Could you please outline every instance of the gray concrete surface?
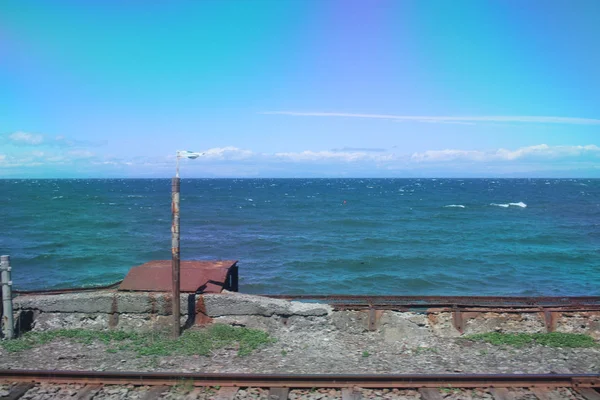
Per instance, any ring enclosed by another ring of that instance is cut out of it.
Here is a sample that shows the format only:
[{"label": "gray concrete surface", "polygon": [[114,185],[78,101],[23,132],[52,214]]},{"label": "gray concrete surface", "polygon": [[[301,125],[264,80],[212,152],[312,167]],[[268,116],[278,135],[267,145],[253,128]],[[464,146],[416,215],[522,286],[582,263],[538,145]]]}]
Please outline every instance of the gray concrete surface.
[{"label": "gray concrete surface", "polygon": [[[120,292],[114,290],[96,291],[53,295],[29,295],[19,296],[14,299],[15,314],[25,316],[21,320],[21,326],[26,326],[25,319],[29,319],[34,330],[69,328],[145,330],[169,326],[172,307],[170,293]],[[200,321],[207,322],[196,313],[201,312],[216,322],[262,329],[272,332],[278,329],[301,330],[307,327],[333,330],[357,335],[369,332],[369,313],[365,311],[333,311],[329,305],[316,303],[304,303],[231,292],[219,294],[194,295],[182,294],[180,299],[182,327]],[[388,311],[380,312],[375,324],[375,330],[382,333],[386,342],[394,342],[400,338],[413,344],[428,337],[452,338],[462,336],[453,323],[453,315],[450,311],[431,309],[420,312],[406,312]],[[541,312],[525,313],[476,312],[462,314],[464,334],[491,332],[546,332],[544,316]],[[600,340],[600,312],[562,312],[557,316],[555,330],[559,332],[583,333]]]},{"label": "gray concrete surface", "polygon": [[332,309],[329,305],[313,303],[304,303],[237,293],[228,292],[221,294],[210,294],[204,295],[204,302],[208,316],[212,317],[238,315],[277,316],[322,316],[332,314]]}]

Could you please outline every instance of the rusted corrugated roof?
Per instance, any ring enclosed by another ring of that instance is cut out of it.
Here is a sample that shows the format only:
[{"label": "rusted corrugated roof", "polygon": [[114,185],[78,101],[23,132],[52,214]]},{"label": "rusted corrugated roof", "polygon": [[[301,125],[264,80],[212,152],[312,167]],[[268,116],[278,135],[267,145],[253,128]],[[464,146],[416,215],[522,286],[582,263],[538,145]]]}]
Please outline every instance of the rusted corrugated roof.
[{"label": "rusted corrugated roof", "polygon": [[[237,261],[231,260],[224,260],[222,261],[180,261],[180,291],[193,293],[199,291],[206,293],[220,293],[223,289],[228,287],[230,270],[236,265]],[[154,291],[167,292],[172,290],[172,273],[171,260],[155,260],[136,267],[132,268],[119,287],[120,291]]]}]

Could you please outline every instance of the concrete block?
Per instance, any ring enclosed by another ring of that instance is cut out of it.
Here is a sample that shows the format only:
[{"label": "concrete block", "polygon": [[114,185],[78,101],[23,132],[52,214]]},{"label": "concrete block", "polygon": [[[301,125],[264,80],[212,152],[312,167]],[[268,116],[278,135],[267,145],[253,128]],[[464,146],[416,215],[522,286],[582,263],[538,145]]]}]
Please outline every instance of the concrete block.
[{"label": "concrete block", "polygon": [[267,317],[255,315],[247,316],[249,315],[238,315],[236,316],[221,316],[213,319],[213,323],[245,327],[253,329],[257,329],[268,332],[271,334],[276,334],[284,326],[281,318],[277,316]]},{"label": "concrete block", "polygon": [[95,292],[69,293],[54,295],[32,295],[18,296],[12,301],[16,310],[38,310],[45,313],[110,313],[112,308],[114,293],[108,291],[104,292]]},{"label": "concrete block", "polygon": [[464,334],[468,335],[475,334],[492,332],[517,333],[541,333],[546,332],[545,322],[538,313],[478,313],[474,318],[468,319],[464,322]]},{"label": "concrete block", "polygon": [[426,316],[421,314],[402,312],[385,311],[380,320],[380,329],[384,337],[384,341],[389,343],[394,342],[402,342],[412,345],[416,345],[420,343],[424,340],[430,339],[433,335]]},{"label": "concrete block", "polygon": [[33,331],[43,331],[63,329],[78,329],[101,330],[107,330],[109,327],[109,315],[104,313],[98,314],[66,313],[41,313],[35,320],[33,324]]},{"label": "concrete block", "polygon": [[440,312],[438,313],[432,313],[428,314],[427,319],[432,332],[435,336],[444,337],[456,337],[461,336],[461,333],[453,326],[452,321],[452,312]]},{"label": "concrete block", "polygon": [[[107,291],[72,293],[68,293],[52,295],[26,295],[16,297],[13,301],[15,310],[36,310],[46,313],[69,313],[142,314],[172,315],[172,302],[170,294],[157,292],[120,292],[111,290]],[[189,299],[191,294],[182,294],[180,298],[180,308],[182,315],[187,315],[191,308],[194,313],[195,305]]]},{"label": "concrete block", "polygon": [[335,311],[331,316],[331,322],[338,330],[349,333],[354,334],[360,334],[364,332],[368,331],[368,313],[364,312],[356,311]]},{"label": "concrete block", "polygon": [[221,294],[207,294],[203,295],[206,312],[209,317],[215,317],[233,315],[259,315],[268,317],[273,315],[286,316],[298,315],[307,316],[318,316],[327,315],[333,311],[329,305],[312,303],[303,303],[265,297],[249,295],[237,293],[225,293]]},{"label": "concrete block", "polygon": [[304,316],[294,315],[282,321],[284,326],[291,331],[295,330],[310,331],[321,331],[326,330],[331,328],[330,319],[326,316]]},{"label": "concrete block", "polygon": [[577,333],[589,335],[595,339],[600,341],[600,312],[596,311],[591,311],[587,312],[577,312],[563,313],[557,321],[556,331],[564,333]]}]

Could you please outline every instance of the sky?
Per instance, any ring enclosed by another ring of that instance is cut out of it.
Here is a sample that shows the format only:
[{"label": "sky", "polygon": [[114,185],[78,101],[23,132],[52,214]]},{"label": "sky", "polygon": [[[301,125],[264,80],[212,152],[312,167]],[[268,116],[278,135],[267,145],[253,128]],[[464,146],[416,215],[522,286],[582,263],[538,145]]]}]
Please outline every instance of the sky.
[{"label": "sky", "polygon": [[376,1],[335,0],[71,1],[4,0],[0,5],[0,178],[34,178],[173,177],[177,149],[205,153],[195,160],[182,160],[181,177],[600,177],[600,51],[600,0]]}]

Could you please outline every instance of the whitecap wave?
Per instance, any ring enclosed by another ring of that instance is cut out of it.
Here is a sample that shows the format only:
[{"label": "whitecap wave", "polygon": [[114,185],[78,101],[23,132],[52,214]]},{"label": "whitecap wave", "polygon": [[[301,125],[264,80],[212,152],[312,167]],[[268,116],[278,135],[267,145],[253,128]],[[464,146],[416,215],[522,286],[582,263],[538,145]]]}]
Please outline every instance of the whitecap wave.
[{"label": "whitecap wave", "polygon": [[509,208],[507,207],[513,206],[517,207],[526,208],[527,206],[528,205],[523,202],[518,202],[514,203],[492,203],[489,205],[505,208]]},{"label": "whitecap wave", "polygon": [[464,207],[466,206],[462,205],[450,204],[452,205],[447,205],[443,207],[445,208],[466,208]]},{"label": "whitecap wave", "polygon": [[528,205],[522,202],[517,202],[519,203],[509,203],[510,206],[515,206],[523,208],[526,208],[527,206]]}]

